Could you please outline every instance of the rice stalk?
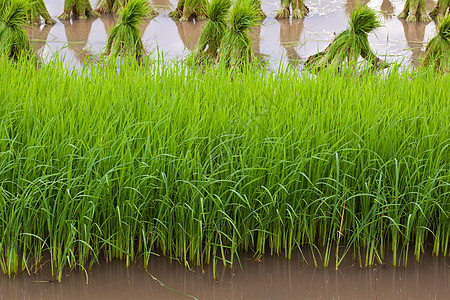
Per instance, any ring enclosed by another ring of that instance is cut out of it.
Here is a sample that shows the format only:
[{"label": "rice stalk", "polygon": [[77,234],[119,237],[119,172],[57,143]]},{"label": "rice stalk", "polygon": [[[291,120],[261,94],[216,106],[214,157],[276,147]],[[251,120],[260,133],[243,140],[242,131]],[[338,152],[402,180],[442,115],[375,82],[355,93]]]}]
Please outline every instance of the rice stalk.
[{"label": "rice stalk", "polygon": [[28,36],[23,27],[26,23],[27,18],[30,7],[28,1],[24,0],[0,0],[0,58],[5,57],[16,61],[24,57],[30,57],[32,54],[32,50]]},{"label": "rice stalk", "polygon": [[440,23],[444,17],[447,12],[450,13],[450,0],[438,0],[436,6],[429,14],[430,16],[434,18]]},{"label": "rice stalk", "polygon": [[275,16],[276,19],[288,19],[290,16],[290,5],[292,8],[292,18],[295,19],[300,19],[305,18],[309,11],[309,8],[304,4],[304,0],[281,0],[281,7],[277,12]]},{"label": "rice stalk", "polygon": [[206,20],[206,0],[179,0],[177,6],[174,11],[173,11],[168,15],[173,18],[180,19],[181,22],[185,22],[191,20]]},{"label": "rice stalk", "polygon": [[52,19],[47,9],[43,0],[34,0],[36,1],[31,1],[29,10],[28,15],[28,22],[31,24],[40,24],[41,22],[41,16],[44,20],[46,25],[51,25],[56,24],[56,20]]},{"label": "rice stalk", "polygon": [[368,40],[368,34],[381,26],[381,25],[375,13],[372,9],[365,7],[353,9],[350,16],[349,26],[350,28],[340,33],[325,50],[309,57],[305,63],[308,69],[321,69],[329,66],[338,67],[345,63],[351,65],[356,65],[360,57],[361,57],[376,68],[388,66],[385,62],[376,57],[370,47]]},{"label": "rice stalk", "polygon": [[116,59],[120,56],[127,56],[135,58],[140,63],[145,55],[145,50],[141,38],[141,34],[139,30],[139,24],[142,23],[143,19],[147,17],[149,12],[149,7],[146,0],[129,0],[128,2],[121,12],[120,19],[118,23],[114,27],[109,35],[104,55],[109,57],[112,59]]},{"label": "rice stalk", "polygon": [[404,8],[400,14],[398,16],[399,18],[404,19],[408,22],[430,22],[431,18],[426,14],[425,1],[426,0],[406,0]]},{"label": "rice stalk", "polygon": [[[109,13],[120,14],[121,10],[125,7],[129,0],[99,0],[97,4],[96,12],[103,14]],[[147,4],[149,7],[148,15],[145,17],[152,18],[153,18],[158,15],[158,12],[151,6],[149,1],[148,0]]]},{"label": "rice stalk", "polygon": [[64,9],[63,13],[58,17],[61,20],[69,20],[70,18],[81,19],[85,19],[90,18],[97,17],[100,15],[95,11],[94,11],[91,5],[89,0],[65,0]]},{"label": "rice stalk", "polygon": [[426,48],[423,63],[426,66],[432,66],[437,70],[441,72],[450,72],[450,13],[447,13],[442,20],[437,29],[437,35],[428,42]]}]

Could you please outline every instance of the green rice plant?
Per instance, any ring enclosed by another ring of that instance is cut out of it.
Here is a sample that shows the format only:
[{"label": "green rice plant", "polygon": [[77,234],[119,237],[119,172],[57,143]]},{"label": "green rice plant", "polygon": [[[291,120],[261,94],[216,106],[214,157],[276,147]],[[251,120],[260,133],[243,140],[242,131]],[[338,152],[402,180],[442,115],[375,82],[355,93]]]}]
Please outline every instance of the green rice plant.
[{"label": "green rice plant", "polygon": [[408,22],[430,22],[431,18],[426,14],[425,1],[426,0],[406,0],[404,9],[402,11],[398,16],[399,18],[404,19]]},{"label": "green rice plant", "polygon": [[450,0],[438,0],[436,6],[429,14],[432,17],[437,18],[435,19],[439,22],[441,22],[447,12],[449,12],[450,14]]},{"label": "green rice plant", "polygon": [[443,72],[450,72],[450,13],[447,13],[442,20],[437,29],[437,35],[427,43],[423,63],[426,66],[433,66],[437,70]]},{"label": "green rice plant", "polygon": [[16,61],[23,57],[31,57],[32,51],[28,36],[23,27],[26,23],[29,7],[29,3],[24,0],[0,0],[0,58],[6,57]]},{"label": "green rice plant", "polygon": [[128,2],[121,12],[120,19],[109,35],[104,55],[110,57],[111,59],[115,59],[120,56],[127,56],[135,58],[140,63],[145,56],[145,50],[141,39],[141,35],[139,29],[139,25],[148,14],[149,12],[149,7],[147,4],[147,0],[129,0]]},{"label": "green rice plant", "polygon": [[256,8],[257,12],[257,15],[259,19],[265,19],[267,16],[264,12],[261,7],[261,0],[251,0]]},{"label": "green rice plant", "polygon": [[219,48],[223,37],[228,27],[227,22],[227,17],[231,4],[231,0],[210,0],[206,6],[206,15],[208,19],[201,33],[199,40],[197,44],[197,48],[193,56],[194,60],[199,60],[204,58],[208,60],[215,60]]},{"label": "green rice plant", "polygon": [[91,5],[89,0],[65,0],[64,8],[64,12],[58,17],[61,20],[69,20],[70,18],[85,19],[90,18],[97,17],[100,15],[95,11],[94,11]]},{"label": "green rice plant", "polygon": [[305,5],[303,0],[281,0],[281,7],[278,11],[275,16],[276,19],[289,19],[290,17],[290,6],[292,6],[292,18],[295,19],[300,19],[305,18],[309,11],[309,8]]},{"label": "green rice plant", "polygon": [[390,264],[407,265],[407,253],[414,253],[416,258],[430,254],[449,255],[450,227],[450,77],[428,68],[413,70],[393,67],[384,73],[355,73],[353,68],[325,69],[317,77],[302,69],[281,69],[276,73],[250,65],[242,72],[231,73],[224,67],[206,67],[200,72],[183,64],[154,63],[140,67],[123,63],[119,72],[112,64],[99,64],[90,68],[68,69],[61,60],[51,60],[37,69],[32,62],[1,59],[0,64],[0,217],[0,266],[8,275],[23,271],[33,273],[45,264],[51,268],[56,279],[63,280],[62,271],[73,268],[85,272],[103,256],[108,261],[120,259],[130,266],[143,256],[145,266],[151,267],[152,255],[164,255],[187,266],[237,266],[242,252],[290,257],[311,250],[316,266],[340,267],[344,257],[353,256],[356,265],[371,266],[394,256]]},{"label": "green rice plant", "polygon": [[179,0],[177,6],[174,11],[173,11],[168,15],[172,18],[180,19],[180,21],[185,22],[191,20],[206,20],[206,0]]},{"label": "green rice plant", "polygon": [[356,65],[360,56],[375,67],[387,67],[386,63],[378,58],[371,50],[368,39],[368,34],[381,26],[381,25],[375,13],[372,9],[365,7],[353,9],[350,16],[349,26],[350,28],[340,33],[325,50],[309,57],[305,63],[306,67],[310,69],[321,69],[330,66],[336,67],[340,66],[344,63],[352,65]]},{"label": "green rice plant", "polygon": [[[121,10],[125,7],[129,0],[99,0],[98,4],[97,5],[96,12],[103,14],[109,13],[120,14]],[[149,6],[148,13],[146,17],[151,18],[153,18],[158,15],[158,11],[157,13],[150,4],[148,1],[147,5]]]},{"label": "green rice plant", "polygon": [[243,66],[249,63],[253,60],[252,43],[249,33],[252,27],[255,26],[258,18],[258,10],[253,1],[251,0],[240,0],[235,2],[230,11],[229,18],[229,26],[224,34],[222,41],[218,50],[218,57],[217,55],[218,62],[223,64],[227,67],[236,67]]},{"label": "green rice plant", "polygon": [[35,1],[30,1],[30,5],[28,13],[28,19],[29,23],[34,24],[40,24],[41,20],[41,16],[44,20],[45,24],[49,25],[56,24],[56,20],[52,19],[47,9],[43,0],[37,0]]}]

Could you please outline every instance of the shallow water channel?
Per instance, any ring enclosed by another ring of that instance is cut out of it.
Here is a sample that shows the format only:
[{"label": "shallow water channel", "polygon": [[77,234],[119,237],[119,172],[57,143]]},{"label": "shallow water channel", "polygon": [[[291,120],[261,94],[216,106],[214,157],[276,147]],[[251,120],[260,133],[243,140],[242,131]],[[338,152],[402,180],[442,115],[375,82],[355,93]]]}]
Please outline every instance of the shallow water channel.
[{"label": "shallow water channel", "polygon": [[[254,28],[253,50],[266,58],[274,69],[281,64],[289,63],[295,65],[322,50],[332,41],[334,34],[346,29],[350,10],[356,5],[357,0],[306,0],[305,4],[310,8],[310,12],[304,20],[274,20],[275,13],[280,6],[280,0],[262,0],[262,9],[268,15],[262,25]],[[80,65],[89,53],[97,55],[102,52],[106,44],[107,34],[117,22],[117,18],[111,15],[105,15],[101,17],[87,20],[60,21],[56,19],[63,11],[64,0],[44,0],[50,13],[58,22],[52,27],[42,25],[28,28],[30,37],[35,44],[33,48],[45,57],[56,54],[62,55],[74,65]],[[378,11],[384,26],[369,36],[371,47],[379,57],[388,61],[399,61],[405,64],[416,63],[425,48],[426,42],[434,36],[436,31],[435,23],[408,23],[396,17],[403,8],[404,1],[396,0],[361,0],[360,2]],[[206,21],[194,22],[182,22],[169,18],[168,14],[176,7],[177,0],[149,0],[154,8],[159,12],[159,16],[140,25],[147,51],[157,57],[162,54],[165,59],[182,58],[195,48],[197,41]],[[435,1],[427,0],[427,11],[434,9]],[[90,0],[95,9],[95,0]]]},{"label": "shallow water channel", "polygon": [[169,259],[153,256],[147,272],[143,268],[142,262],[137,262],[133,267],[127,268],[123,262],[116,262],[94,266],[88,276],[88,285],[84,273],[76,271],[66,272],[61,283],[54,282],[47,264],[38,274],[30,276],[25,274],[20,275],[13,279],[8,279],[4,275],[0,275],[0,299],[62,299],[66,300],[79,299],[101,300],[134,299],[245,299],[249,300],[274,299],[448,299],[450,291],[450,258],[423,256],[421,263],[416,263],[412,258],[407,268],[394,268],[389,263],[368,268],[360,268],[350,258],[337,271],[333,268],[324,269],[316,268],[301,261],[300,257],[295,257],[289,262],[284,257],[268,256],[258,259],[241,257],[241,267],[237,266],[230,268],[218,267],[216,280],[212,277],[212,267],[188,269],[176,262],[170,263]]}]

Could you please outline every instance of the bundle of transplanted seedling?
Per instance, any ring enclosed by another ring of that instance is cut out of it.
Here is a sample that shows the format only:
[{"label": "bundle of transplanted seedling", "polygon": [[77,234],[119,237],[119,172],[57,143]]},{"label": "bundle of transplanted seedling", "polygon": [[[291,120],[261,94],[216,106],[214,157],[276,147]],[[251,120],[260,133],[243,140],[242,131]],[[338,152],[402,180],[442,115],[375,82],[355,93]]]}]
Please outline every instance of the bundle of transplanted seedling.
[{"label": "bundle of transplanted seedling", "polygon": [[444,72],[450,72],[450,13],[447,13],[443,18],[437,29],[437,35],[427,43],[423,64],[426,66],[433,66],[436,70]]},{"label": "bundle of transplanted seedling", "polygon": [[[121,11],[123,7],[125,7],[129,0],[99,0],[96,10],[97,12],[102,14],[109,13],[120,14]],[[148,1],[147,0],[148,10],[148,15],[145,17],[152,18],[158,15],[158,13],[153,9]]]},{"label": "bundle of transplanted seedling", "polygon": [[440,22],[444,17],[447,12],[450,13],[450,0],[438,0],[438,1],[435,8],[428,14]]},{"label": "bundle of transplanted seedling", "polygon": [[228,28],[227,17],[231,4],[231,0],[210,0],[206,6],[206,15],[208,19],[202,31],[197,44],[197,47],[193,54],[193,57],[196,63],[203,62],[210,62],[215,60],[223,37]]},{"label": "bundle of transplanted seedling", "polygon": [[28,18],[29,23],[34,24],[40,24],[41,22],[41,16],[44,20],[46,25],[51,25],[56,24],[56,21],[52,18],[51,17],[47,9],[43,0],[32,0],[31,2],[30,0],[30,5],[28,11],[27,20]]},{"label": "bundle of transplanted seedling", "polygon": [[91,5],[89,0],[65,0],[64,8],[64,12],[58,18],[62,20],[67,20],[71,18],[84,19],[100,16],[99,15],[96,11],[94,11]]},{"label": "bundle of transplanted seedling", "polygon": [[169,14],[169,16],[176,19],[180,19],[180,21],[199,20],[206,20],[206,0],[179,0],[177,6],[174,11]]},{"label": "bundle of transplanted seedling", "polygon": [[149,11],[149,7],[146,0],[129,0],[128,2],[121,12],[119,21],[112,30],[108,38],[106,48],[104,54],[107,57],[114,60],[120,57],[130,57],[136,59],[140,64],[145,56],[145,50],[142,42],[140,30],[138,26],[148,15]]},{"label": "bundle of transplanted seedling", "polygon": [[368,39],[368,34],[381,26],[374,11],[366,7],[360,7],[351,11],[349,23],[350,28],[340,33],[325,50],[309,57],[305,63],[305,66],[310,69],[319,69],[331,66],[338,67],[345,64],[357,66],[356,65],[361,57],[373,66],[379,68],[388,66],[388,64],[376,57],[370,47]]},{"label": "bundle of transplanted seedling", "polygon": [[303,0],[281,0],[281,6],[280,10],[276,13],[275,18],[280,19],[289,19],[290,17],[290,6],[292,6],[292,15],[293,19],[300,19],[306,17],[309,11],[309,8],[305,5]]},{"label": "bundle of transplanted seedling", "polygon": [[427,22],[431,21],[431,18],[427,15],[425,5],[426,0],[406,0],[406,2],[403,10],[398,16],[399,18],[404,19],[408,22]]},{"label": "bundle of transplanted seedling", "polygon": [[23,27],[26,23],[28,12],[30,7],[28,0],[0,0],[0,59],[5,57],[16,61],[22,58],[32,56],[32,50],[28,36]]}]

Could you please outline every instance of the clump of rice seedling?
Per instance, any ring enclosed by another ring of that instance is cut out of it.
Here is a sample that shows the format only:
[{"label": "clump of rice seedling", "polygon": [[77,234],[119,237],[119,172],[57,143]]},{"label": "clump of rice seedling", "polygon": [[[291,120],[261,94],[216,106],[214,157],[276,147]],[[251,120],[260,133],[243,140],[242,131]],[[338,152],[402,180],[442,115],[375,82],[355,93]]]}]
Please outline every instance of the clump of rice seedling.
[{"label": "clump of rice seedling", "polygon": [[72,18],[85,19],[94,17],[98,17],[100,15],[95,11],[94,11],[91,5],[89,0],[65,0],[64,11],[58,18],[62,20],[69,20],[72,16]]},{"label": "clump of rice seedling", "polygon": [[147,4],[147,0],[129,0],[128,2],[121,12],[120,19],[116,26],[112,30],[108,38],[106,49],[104,55],[108,56],[115,59],[119,56],[130,56],[135,58],[140,63],[145,55],[145,50],[143,46],[139,29],[139,25],[148,14],[149,12],[149,7]]},{"label": "clump of rice seedling", "polygon": [[425,0],[406,0],[405,6],[403,10],[398,16],[399,18],[404,19],[408,22],[427,22],[431,21],[430,17],[426,14],[425,4]]},{"label": "clump of rice seedling", "polygon": [[330,66],[339,66],[343,63],[356,64],[359,58],[361,57],[376,67],[386,67],[387,63],[379,59],[371,50],[368,39],[368,34],[381,26],[381,25],[375,13],[372,9],[365,7],[357,8],[351,11],[349,24],[350,28],[340,33],[325,50],[309,57],[305,63],[306,66],[311,69],[318,69]]},{"label": "clump of rice seedling", "polygon": [[254,3],[252,4],[256,7],[257,13],[257,15],[259,19],[265,19],[267,16],[264,12],[261,7],[261,0],[252,0],[250,1]]},{"label": "clump of rice seedling", "polygon": [[281,0],[281,7],[280,9],[277,13],[275,17],[277,19],[286,19],[290,17],[290,6],[292,6],[292,15],[293,19],[296,19],[305,18],[309,11],[309,8],[305,5],[303,0]]},{"label": "clump of rice seedling", "polygon": [[423,64],[426,66],[432,65],[437,70],[444,72],[450,72],[450,13],[447,13],[442,20],[440,24],[437,29],[437,35],[427,43]]},{"label": "clump of rice seedling", "polygon": [[23,27],[26,23],[29,7],[29,3],[25,0],[0,0],[0,58],[4,56],[8,58],[16,61],[23,57],[27,57],[32,54],[32,50],[28,36]]},{"label": "clump of rice seedling", "polygon": [[52,18],[51,17],[47,9],[43,0],[36,0],[30,2],[30,6],[28,12],[28,19],[29,23],[34,24],[40,24],[41,20],[41,16],[44,20],[46,25],[51,25],[56,24],[56,21]]},{"label": "clump of rice seedling", "polygon": [[[128,0],[99,0],[96,11],[101,14],[110,13],[119,14],[123,7],[125,7],[128,2]],[[152,8],[149,2],[147,0],[147,4],[149,7],[149,12],[147,16],[145,17],[152,18],[158,15],[158,12]]]},{"label": "clump of rice seedling", "polygon": [[222,39],[228,27],[227,22],[227,17],[231,4],[231,0],[210,0],[206,6],[206,14],[208,19],[201,33],[193,59],[197,61],[202,58],[209,59],[215,59]]},{"label": "clump of rice seedling", "polygon": [[225,33],[219,48],[218,51],[218,59],[219,63],[223,63],[228,67],[232,67],[237,66],[251,62],[253,60],[252,43],[249,33],[251,28],[256,25],[256,21],[258,20],[258,11],[252,0],[238,0],[233,6],[230,12],[229,19],[229,27]]},{"label": "clump of rice seedling", "polygon": [[178,19],[182,22],[192,20],[206,20],[206,0],[179,0],[176,9],[169,14],[170,17]]},{"label": "clump of rice seedling", "polygon": [[450,12],[450,0],[438,0],[438,1],[435,8],[429,13],[430,16],[435,18],[438,22],[442,21],[442,20],[447,12]]}]

